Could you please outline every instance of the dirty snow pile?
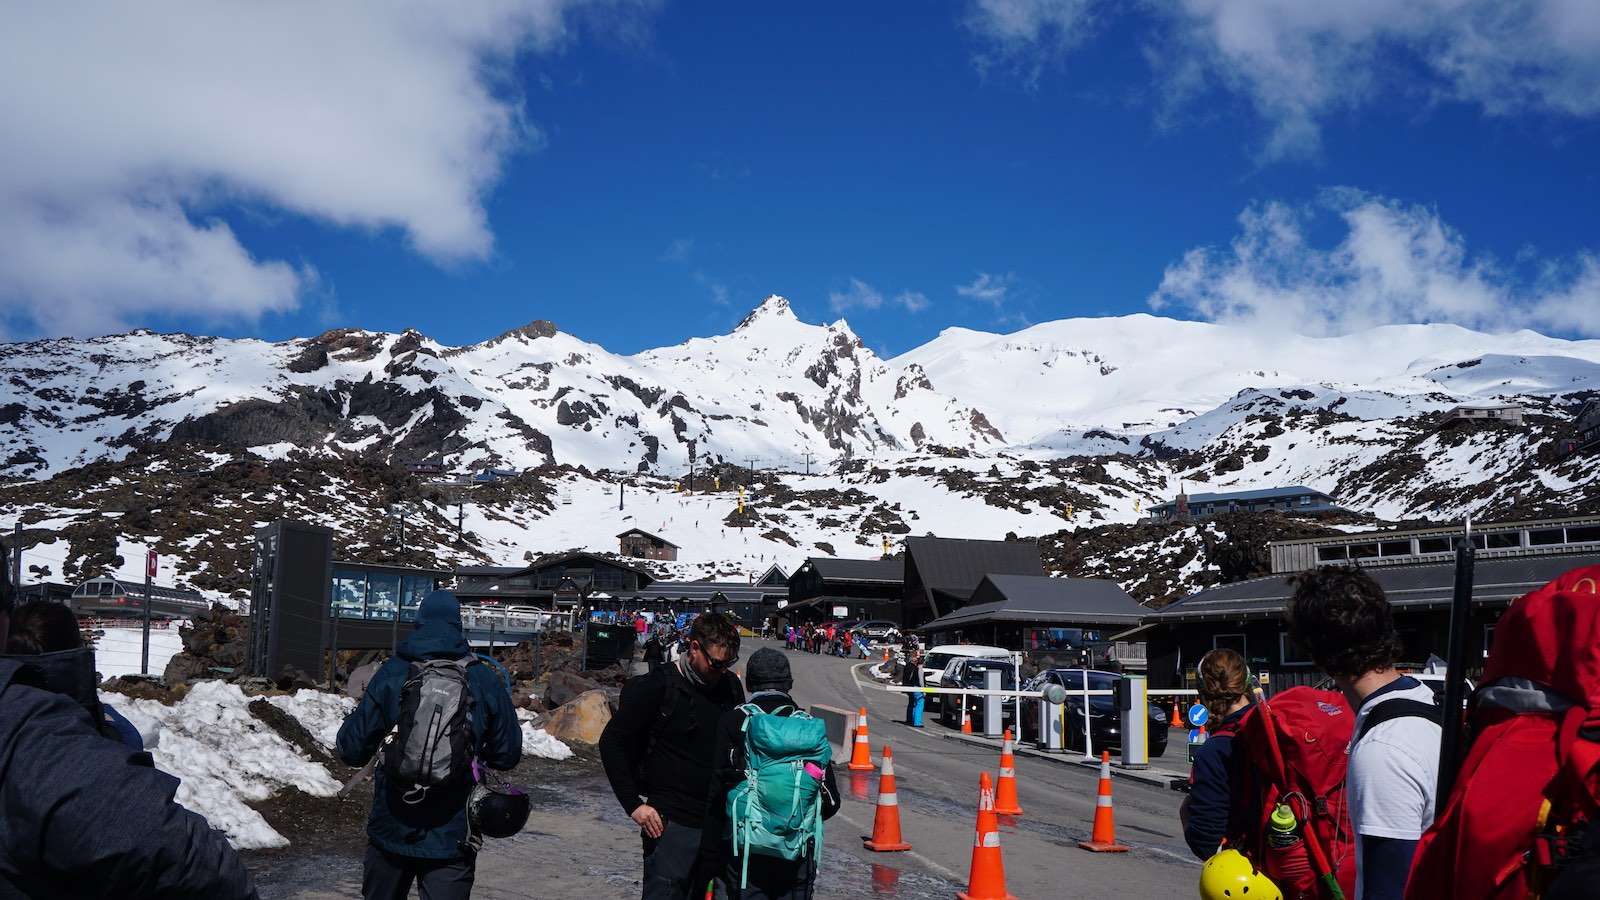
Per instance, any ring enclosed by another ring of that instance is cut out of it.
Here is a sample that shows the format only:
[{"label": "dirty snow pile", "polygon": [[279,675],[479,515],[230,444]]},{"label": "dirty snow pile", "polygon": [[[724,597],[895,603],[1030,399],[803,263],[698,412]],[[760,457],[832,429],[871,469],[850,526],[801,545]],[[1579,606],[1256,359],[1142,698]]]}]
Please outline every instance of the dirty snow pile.
[{"label": "dirty snow pile", "polygon": [[[184,698],[170,707],[154,700],[136,700],[116,694],[101,694],[102,700],[127,716],[141,734],[158,768],[182,780],[175,797],[180,804],[204,817],[239,849],[266,849],[286,846],[289,842],[247,804],[293,788],[314,796],[331,798],[342,785],[325,766],[310,759],[248,711],[250,700],[237,686],[219,681],[198,682]],[[293,717],[331,753],[339,726],[356,704],[350,697],[303,689],[290,696],[271,696],[266,700]],[[524,756],[560,760],[573,756],[569,746],[532,725],[532,714],[519,710]]]}]

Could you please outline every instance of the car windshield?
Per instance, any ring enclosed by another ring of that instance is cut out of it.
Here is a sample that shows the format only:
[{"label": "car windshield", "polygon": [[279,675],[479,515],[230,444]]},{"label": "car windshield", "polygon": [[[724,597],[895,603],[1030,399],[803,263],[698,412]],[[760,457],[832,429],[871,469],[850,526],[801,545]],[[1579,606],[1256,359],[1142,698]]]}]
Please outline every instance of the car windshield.
[{"label": "car windshield", "polygon": [[927,655],[924,661],[924,668],[942,670],[946,667],[953,656],[947,653],[932,653]]},{"label": "car windshield", "polygon": [[[1088,675],[1088,691],[1108,691],[1114,689],[1114,684],[1119,679],[1115,675],[1090,671]],[[1085,673],[1080,670],[1068,670],[1062,673],[1062,682],[1069,691],[1084,691],[1083,677]]]},{"label": "car windshield", "polygon": [[975,686],[984,684],[987,676],[986,672],[991,669],[999,670],[1002,674],[1002,690],[1014,689],[1016,685],[1014,669],[1008,664],[980,661],[976,661],[967,665],[965,670],[964,679],[967,683]]}]

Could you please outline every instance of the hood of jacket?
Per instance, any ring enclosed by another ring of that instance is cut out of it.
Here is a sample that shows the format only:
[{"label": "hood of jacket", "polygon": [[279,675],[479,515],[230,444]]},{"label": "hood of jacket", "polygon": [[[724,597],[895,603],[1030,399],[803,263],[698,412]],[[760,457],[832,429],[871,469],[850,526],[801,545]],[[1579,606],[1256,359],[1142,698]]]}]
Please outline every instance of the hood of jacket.
[{"label": "hood of jacket", "polygon": [[429,594],[419,606],[415,631],[397,647],[397,654],[404,659],[411,661],[433,658],[460,657],[472,653],[462,630],[459,601],[450,591],[438,590]]},{"label": "hood of jacket", "polygon": [[41,687],[49,691],[67,696],[83,707],[97,728],[102,716],[97,690],[98,682],[93,649],[89,646],[33,655],[7,655],[3,658],[33,669],[42,681]]}]

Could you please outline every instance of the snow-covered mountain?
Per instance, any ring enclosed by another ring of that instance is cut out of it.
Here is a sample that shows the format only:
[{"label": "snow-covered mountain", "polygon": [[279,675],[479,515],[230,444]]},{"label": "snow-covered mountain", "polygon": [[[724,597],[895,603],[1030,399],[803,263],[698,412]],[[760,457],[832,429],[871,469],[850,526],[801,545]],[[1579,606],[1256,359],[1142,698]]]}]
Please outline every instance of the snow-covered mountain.
[{"label": "snow-covered mountain", "polygon": [[[1379,521],[1552,514],[1594,508],[1598,476],[1590,458],[1558,456],[1579,406],[1600,394],[1600,341],[1562,341],[1527,332],[1495,336],[1443,325],[1390,326],[1344,337],[1314,338],[1145,316],[1048,322],[1008,336],[955,329],[895,359],[881,360],[844,323],[803,324],[783,298],[769,297],[730,333],[624,357],[538,321],[473,346],[446,347],[414,331],[392,334],[347,329],[280,343],[137,332],[101,338],[0,345],[0,487],[30,546],[57,578],[128,564],[134,548],[157,547],[171,560],[173,578],[222,592],[238,589],[253,527],[287,516],[335,525],[341,556],[395,557],[394,521],[382,511],[399,499],[416,504],[406,555],[414,562],[511,563],[545,551],[612,549],[617,532],[639,526],[679,543],[683,562],[663,575],[738,577],[814,555],[873,556],[896,534],[1069,536],[1086,527],[1135,523],[1142,507],[1177,493],[1306,484]],[[1528,412],[1522,427],[1438,427],[1438,413],[1461,403],[1517,402]],[[474,487],[430,484],[393,464],[423,459],[463,474],[490,468],[529,471],[523,478]],[[682,496],[692,447],[702,495]]]}]

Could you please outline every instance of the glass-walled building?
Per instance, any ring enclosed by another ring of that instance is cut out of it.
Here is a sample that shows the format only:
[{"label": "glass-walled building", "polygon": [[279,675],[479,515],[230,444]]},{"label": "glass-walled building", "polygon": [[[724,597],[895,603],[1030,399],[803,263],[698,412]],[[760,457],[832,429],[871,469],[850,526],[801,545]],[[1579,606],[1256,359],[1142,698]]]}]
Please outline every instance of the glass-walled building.
[{"label": "glass-walled building", "polygon": [[450,577],[447,571],[335,561],[332,576],[332,610],[335,617],[347,620],[393,621],[398,613],[399,622],[413,622],[422,599],[432,592],[441,580]]}]

